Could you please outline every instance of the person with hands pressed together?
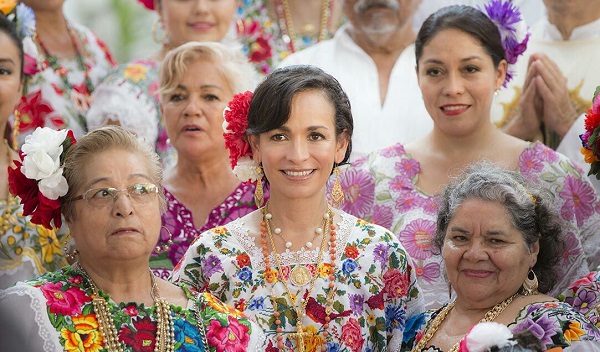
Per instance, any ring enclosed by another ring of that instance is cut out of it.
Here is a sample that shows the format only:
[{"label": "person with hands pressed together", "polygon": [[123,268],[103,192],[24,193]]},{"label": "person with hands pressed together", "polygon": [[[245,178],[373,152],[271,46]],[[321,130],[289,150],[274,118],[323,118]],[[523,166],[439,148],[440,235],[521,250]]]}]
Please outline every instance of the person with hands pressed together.
[{"label": "person with hands pressed together", "polygon": [[[525,140],[541,140],[547,145],[568,157],[584,170],[589,170],[579,151],[581,147],[579,136],[584,131],[583,114],[591,107],[591,99],[594,88],[600,80],[594,61],[589,59],[600,55],[600,3],[596,1],[576,0],[572,1],[560,0],[544,0],[547,16],[536,23],[532,28],[525,59],[516,64],[516,79],[504,90],[498,92],[492,111],[492,120],[508,133]],[[596,190],[600,189],[600,181],[590,176]]]}]

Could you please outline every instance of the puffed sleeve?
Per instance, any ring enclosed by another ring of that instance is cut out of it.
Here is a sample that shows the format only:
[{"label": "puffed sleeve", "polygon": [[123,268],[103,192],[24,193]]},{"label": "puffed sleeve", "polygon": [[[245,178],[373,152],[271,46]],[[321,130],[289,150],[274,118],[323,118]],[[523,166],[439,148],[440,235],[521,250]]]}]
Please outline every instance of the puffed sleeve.
[{"label": "puffed sleeve", "polygon": [[63,349],[59,342],[59,338],[56,331],[52,326],[46,313],[46,300],[41,291],[31,286],[21,283],[17,283],[17,285],[5,290],[0,291],[0,351],[42,351],[47,352],[62,351]]}]

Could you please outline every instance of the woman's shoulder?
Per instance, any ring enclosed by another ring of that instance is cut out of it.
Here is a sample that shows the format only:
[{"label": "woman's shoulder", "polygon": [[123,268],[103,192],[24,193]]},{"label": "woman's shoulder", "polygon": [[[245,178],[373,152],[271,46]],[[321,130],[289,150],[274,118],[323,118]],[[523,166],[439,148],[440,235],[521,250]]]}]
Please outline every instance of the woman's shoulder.
[{"label": "woman's shoulder", "polygon": [[600,340],[600,332],[597,327],[590,323],[588,319],[568,304],[563,302],[553,301],[536,302],[528,304],[523,307],[514,321],[508,326],[514,334],[528,330],[531,331],[537,331],[545,350],[556,346],[567,347],[574,341],[585,340]]}]

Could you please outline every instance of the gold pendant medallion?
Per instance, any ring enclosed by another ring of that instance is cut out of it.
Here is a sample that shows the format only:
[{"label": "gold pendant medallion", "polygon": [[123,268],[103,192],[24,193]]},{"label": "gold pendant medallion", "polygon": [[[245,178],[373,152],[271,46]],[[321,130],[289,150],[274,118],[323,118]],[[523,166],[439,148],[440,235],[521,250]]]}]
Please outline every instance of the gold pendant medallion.
[{"label": "gold pendant medallion", "polygon": [[312,277],[310,270],[306,267],[302,265],[296,265],[291,271],[290,275],[290,279],[292,284],[299,287],[304,286],[309,283]]}]

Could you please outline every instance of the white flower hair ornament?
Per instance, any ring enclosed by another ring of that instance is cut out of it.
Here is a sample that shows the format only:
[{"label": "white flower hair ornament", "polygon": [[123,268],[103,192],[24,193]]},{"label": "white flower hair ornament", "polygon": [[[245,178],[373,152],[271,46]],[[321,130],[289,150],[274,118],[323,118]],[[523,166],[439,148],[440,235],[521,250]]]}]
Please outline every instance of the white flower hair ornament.
[{"label": "white flower hair ornament", "polygon": [[13,161],[17,167],[8,169],[9,189],[10,193],[20,198],[24,215],[33,215],[30,222],[41,225],[49,229],[60,228],[62,224],[60,211],[61,205],[60,197],[67,195],[68,185],[63,173],[63,166],[64,158],[69,148],[76,143],[76,141],[71,130],[56,130],[46,127],[42,128],[38,127],[31,135],[27,136],[18,159]]},{"label": "white flower hair ornament", "polygon": [[514,70],[512,67],[517,61],[518,57],[525,52],[530,35],[529,29],[525,22],[523,17],[518,8],[508,0],[492,0],[482,9],[478,9],[487,15],[498,28],[500,33],[502,45],[504,49],[505,59],[507,60],[508,66],[505,80],[503,83],[504,88],[511,81],[514,75]]},{"label": "white flower hair ornament", "polygon": [[494,322],[482,322],[475,325],[465,336],[461,341],[458,352],[488,352],[493,346],[500,348],[511,345],[516,345],[515,341],[511,340],[513,335],[506,325]]}]

